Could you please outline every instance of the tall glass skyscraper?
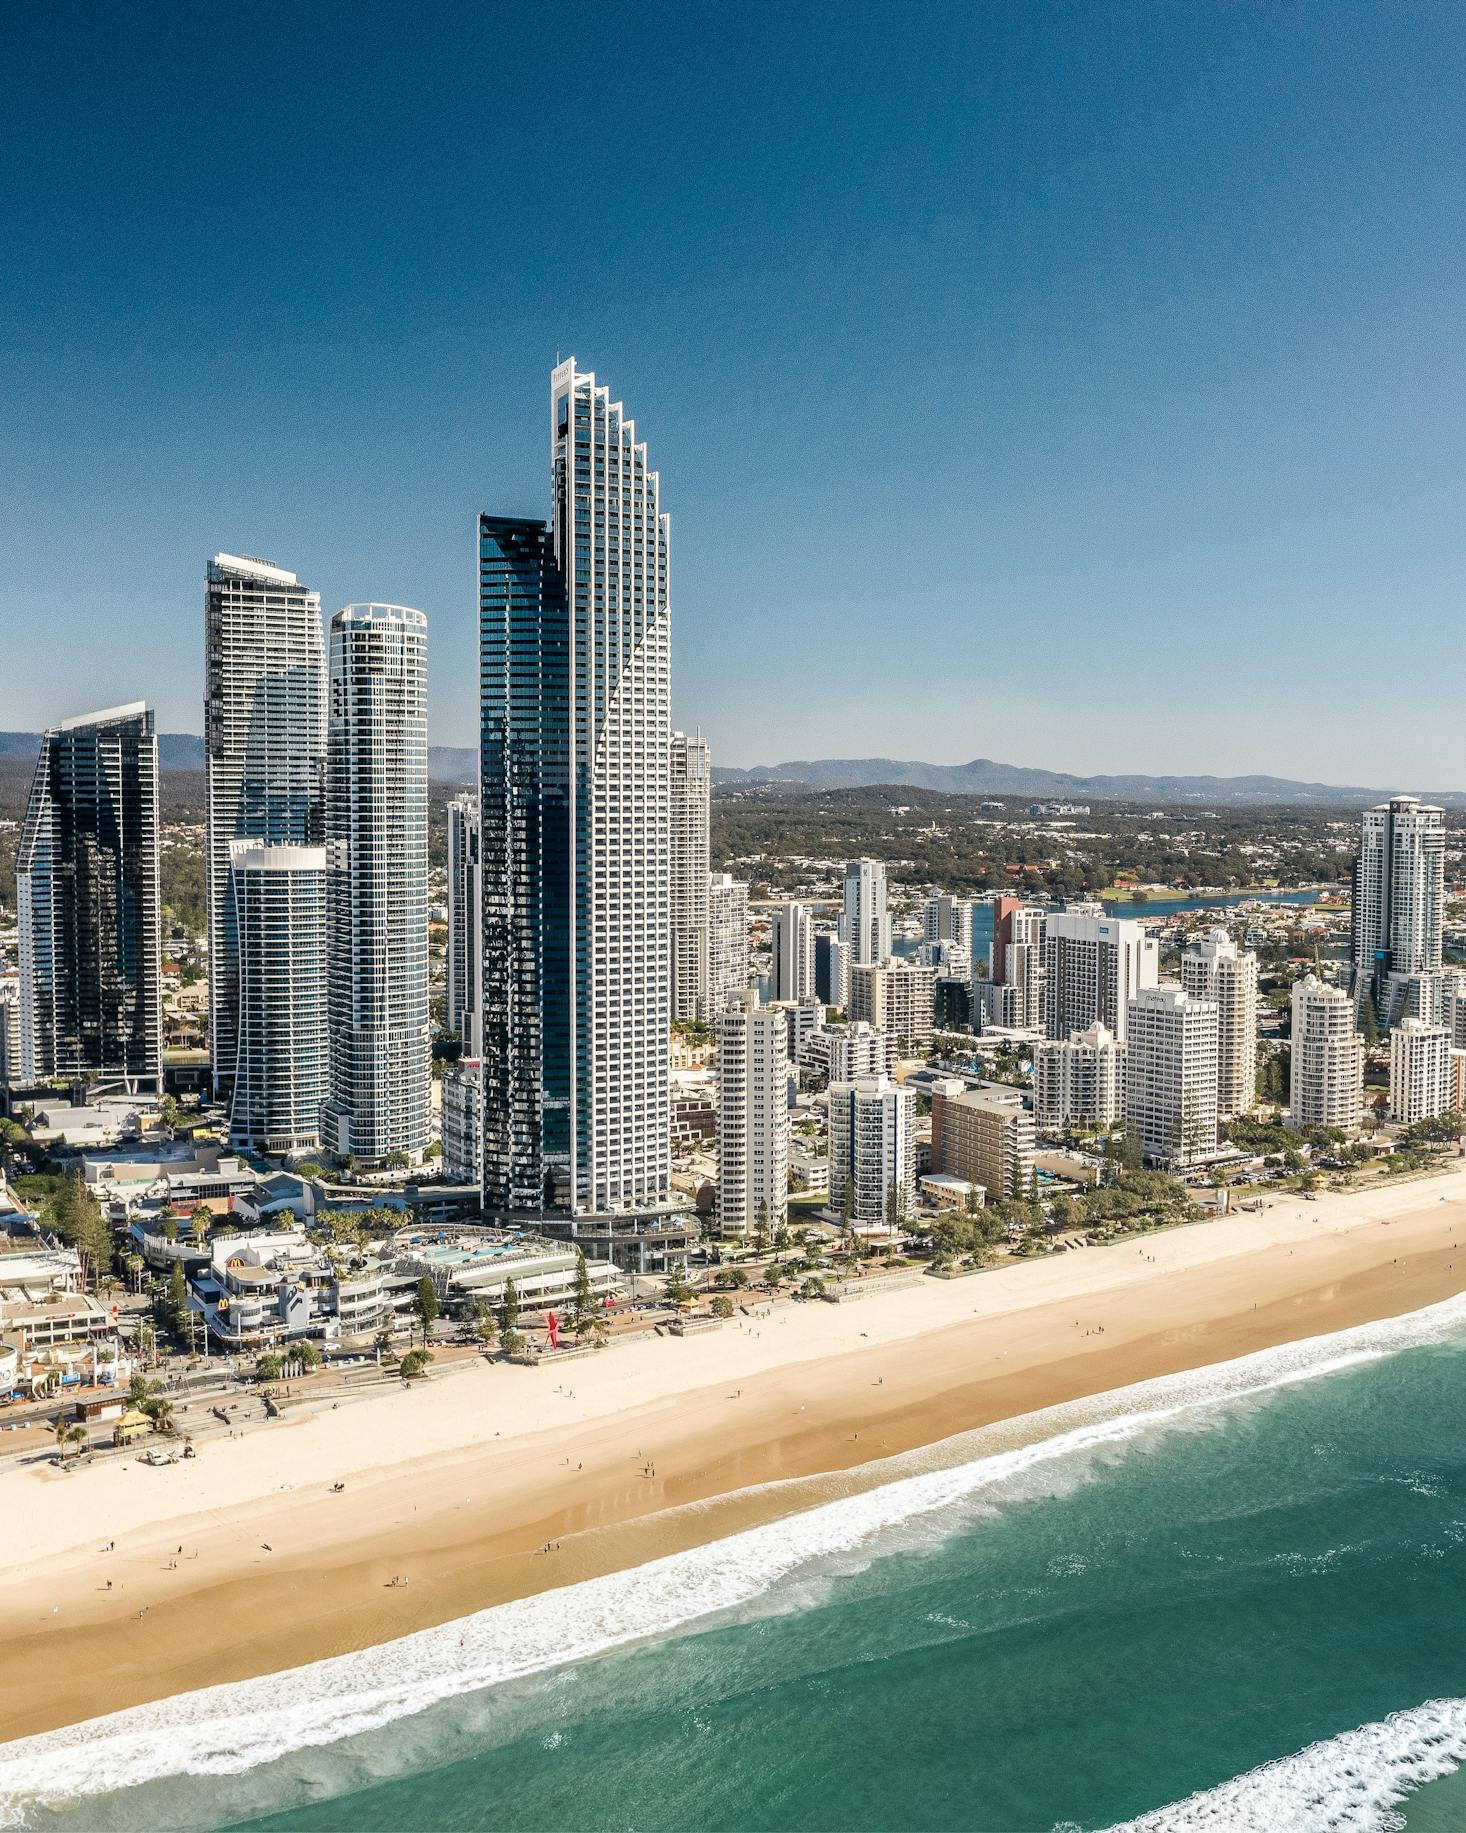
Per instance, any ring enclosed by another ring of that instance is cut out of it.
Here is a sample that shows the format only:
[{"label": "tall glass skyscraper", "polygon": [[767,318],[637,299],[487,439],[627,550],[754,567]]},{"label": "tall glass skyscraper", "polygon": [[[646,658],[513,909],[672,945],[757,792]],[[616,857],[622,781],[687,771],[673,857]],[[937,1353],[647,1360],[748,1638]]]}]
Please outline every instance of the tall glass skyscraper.
[{"label": "tall glass skyscraper", "polygon": [[1363,812],[1360,845],[1353,872],[1351,948],[1356,1015],[1361,1014],[1365,999],[1372,1000],[1380,1025],[1393,1026],[1408,1008],[1408,988],[1413,977],[1438,976],[1442,967],[1445,902],[1445,830],[1443,809],[1403,794]]},{"label": "tall glass skyscraper", "polygon": [[479,518],[480,577],[483,1153],[484,1205],[491,1213],[572,1209],[573,990],[578,934],[573,909],[570,743],[570,641],[564,587],[547,524],[484,515]]},{"label": "tall glass skyscraper", "polygon": [[153,714],[140,702],[65,721],[45,733],[34,775],[17,860],[21,986],[21,1079],[28,1081],[58,1076],[91,1075],[118,1079],[129,1089],[158,1089],[162,1047],[158,862],[158,766]]},{"label": "tall glass skyscraper", "polygon": [[398,1152],[415,1164],[429,1143],[430,1023],[428,991],[426,617],[416,609],[376,604],[348,606],[332,618],[330,635],[326,813],[330,917],[328,959],[331,1095],[323,1117],[323,1143],[339,1157],[377,1165]]},{"label": "tall glass skyscraper", "polygon": [[550,385],[554,514],[550,526],[485,516],[480,519],[484,984],[484,1201],[488,1211],[537,1210],[577,1215],[630,1214],[666,1203],[669,1188],[670,866],[670,701],[668,525],[659,503],[659,480],[620,405],[571,359],[555,369]]},{"label": "tall glass skyscraper", "polygon": [[320,844],[326,696],[319,594],[302,586],[294,574],[261,560],[219,553],[208,566],[205,588],[208,917],[210,960],[210,1049],[216,1089],[227,1096],[235,1070],[239,1000],[237,947],[230,898],[233,842],[296,846]]},{"label": "tall glass skyscraper", "polygon": [[481,1055],[482,997],[482,938],[480,910],[482,887],[479,804],[475,796],[466,795],[450,800],[447,810],[447,931],[445,973],[445,1013],[447,1029],[460,1037],[462,1057],[476,1059]]}]

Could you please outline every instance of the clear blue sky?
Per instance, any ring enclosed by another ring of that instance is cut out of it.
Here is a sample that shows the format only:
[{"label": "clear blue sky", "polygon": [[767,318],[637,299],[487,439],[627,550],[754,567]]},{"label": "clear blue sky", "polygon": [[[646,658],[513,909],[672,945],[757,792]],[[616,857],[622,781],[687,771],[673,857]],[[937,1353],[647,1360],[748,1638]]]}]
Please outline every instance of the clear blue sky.
[{"label": "clear blue sky", "polygon": [[1466,436],[1466,10],[1445,7],[1142,0],[1138,4],[438,5],[80,5],[6,8],[0,195],[0,726],[27,729],[90,706],[146,696],[166,729],[199,730],[201,569],[217,548],[268,555],[320,588],[328,611],[354,598],[401,600],[428,612],[434,740],[474,739],[473,513],[546,513],[549,367],[572,352],[614,386],[648,441],[673,519],[675,717],[705,729],[721,762],[878,753],[954,761],[980,754],[1069,769],[1265,770],[1354,782],[1466,788],[1463,459]]}]

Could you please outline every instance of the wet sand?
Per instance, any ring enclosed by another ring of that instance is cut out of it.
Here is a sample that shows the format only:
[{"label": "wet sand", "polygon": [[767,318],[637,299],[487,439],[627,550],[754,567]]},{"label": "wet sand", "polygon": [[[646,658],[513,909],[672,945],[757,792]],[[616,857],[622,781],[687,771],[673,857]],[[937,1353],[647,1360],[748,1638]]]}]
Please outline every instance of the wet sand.
[{"label": "wet sand", "polygon": [[1447,1176],[1299,1203],[948,1282],[929,1280],[839,1306],[788,1304],[706,1335],[633,1342],[547,1371],[478,1364],[409,1392],[393,1391],[202,1446],[195,1461],[156,1471],[125,1460],[63,1476],[33,1467],[0,1475],[6,1534],[0,1553],[0,1737],[16,1737],[185,1690],[278,1670],[375,1643],[528,1592],[632,1565],[823,1500],[834,1472],[878,1483],[883,1459],[1001,1419],[1274,1345],[1417,1309],[1466,1288],[1466,1169]]}]

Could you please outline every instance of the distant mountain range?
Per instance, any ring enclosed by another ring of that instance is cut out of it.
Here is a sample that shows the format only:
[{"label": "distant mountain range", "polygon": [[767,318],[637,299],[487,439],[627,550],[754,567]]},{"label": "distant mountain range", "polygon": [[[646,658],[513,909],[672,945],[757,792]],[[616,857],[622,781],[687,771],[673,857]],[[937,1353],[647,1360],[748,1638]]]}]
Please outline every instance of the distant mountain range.
[{"label": "distant mountain range", "polygon": [[[835,759],[827,758],[748,768],[714,767],[713,778],[721,787],[762,786],[811,791],[882,786],[905,786],[956,795],[1184,804],[1359,806],[1377,802],[1402,789],[1335,785],[1262,775],[1232,777],[1128,774],[1083,776],[979,758],[965,764],[947,765],[887,758]],[[470,747],[429,747],[429,775],[434,782],[469,785],[477,782],[478,753]],[[202,738],[190,733],[159,734],[160,765],[170,771],[202,771],[205,761]],[[37,733],[0,731],[0,757],[14,769],[17,758],[34,758],[41,738]],[[1466,806],[1466,791],[1411,790],[1427,800],[1451,806]]]},{"label": "distant mountain range", "polygon": [[[429,777],[436,781],[467,784],[477,781],[478,767],[477,753],[470,747],[429,747]],[[203,770],[206,764],[202,737],[184,733],[161,733],[158,738],[160,768],[174,771]],[[40,741],[40,733],[0,731],[0,759],[35,758]]]},{"label": "distant mountain range", "polygon": [[[884,758],[803,760],[746,769],[714,767],[714,780],[723,787],[766,785],[811,791],[878,786],[906,786],[954,794],[1159,803],[1280,804],[1331,806],[1372,804],[1399,790],[1334,785],[1262,775],[1231,777],[1197,776],[1107,775],[1082,776],[978,758],[957,766]],[[1466,805],[1466,791],[1418,791],[1425,799],[1450,805]]]}]

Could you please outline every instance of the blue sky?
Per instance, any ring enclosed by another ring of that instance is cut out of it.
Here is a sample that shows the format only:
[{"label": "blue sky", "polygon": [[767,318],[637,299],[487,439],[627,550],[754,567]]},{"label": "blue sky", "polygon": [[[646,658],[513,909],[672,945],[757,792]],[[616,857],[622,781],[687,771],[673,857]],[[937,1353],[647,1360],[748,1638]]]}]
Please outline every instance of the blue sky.
[{"label": "blue sky", "polygon": [[1466,788],[1461,716],[1466,366],[1466,11],[1443,6],[1179,4],[647,5],[70,5],[7,9],[0,183],[0,727],[31,728],[90,706],[146,696],[166,729],[199,730],[201,569],[217,548],[268,555],[320,588],[328,611],[355,598],[399,600],[429,613],[434,741],[474,738],[474,512],[546,513],[549,367],[572,352],[613,385],[647,439],[673,519],[674,711],[731,764],[820,755],[987,756],[1075,770],[1267,770],[1339,781]]}]

